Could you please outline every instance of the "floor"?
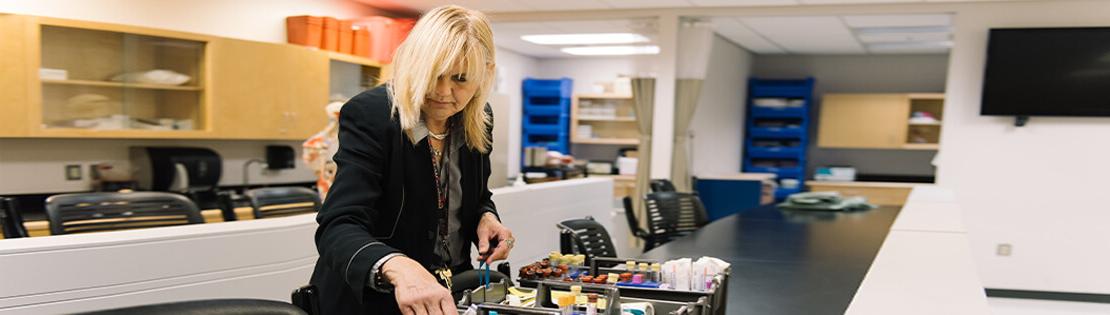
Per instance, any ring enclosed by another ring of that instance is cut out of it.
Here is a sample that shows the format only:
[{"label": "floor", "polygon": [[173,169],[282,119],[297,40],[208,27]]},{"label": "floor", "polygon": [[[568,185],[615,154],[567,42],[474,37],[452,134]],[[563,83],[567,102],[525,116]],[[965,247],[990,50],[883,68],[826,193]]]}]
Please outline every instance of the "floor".
[{"label": "floor", "polygon": [[988,298],[988,302],[992,309],[995,315],[1092,315],[1096,314],[1101,315],[1110,314],[1110,304],[1102,303],[1093,303],[1039,300],[1003,298]]}]

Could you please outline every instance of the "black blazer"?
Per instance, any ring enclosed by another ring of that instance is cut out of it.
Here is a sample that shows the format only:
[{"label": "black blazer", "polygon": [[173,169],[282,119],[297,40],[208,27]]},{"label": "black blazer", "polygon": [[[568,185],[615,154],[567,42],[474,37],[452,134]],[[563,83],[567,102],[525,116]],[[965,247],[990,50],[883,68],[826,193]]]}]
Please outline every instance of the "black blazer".
[{"label": "black blazer", "polygon": [[[334,158],[338,168],[335,180],[317,217],[316,245],[320,255],[310,282],[318,287],[321,309],[324,314],[400,314],[393,294],[379,293],[367,287],[368,275],[374,263],[387,254],[400,252],[430,268],[439,261],[434,251],[437,222],[435,214],[436,200],[427,137],[414,146],[409,137],[403,133],[397,120],[393,119],[391,105],[384,85],[357,95],[343,106],[339,118],[339,148]],[[496,212],[487,184],[490,173],[489,156],[463,146],[460,150],[459,159],[463,197],[460,210],[462,238],[472,244],[477,240],[476,230],[479,218],[485,212]],[[470,257],[470,246],[464,246],[465,257]],[[473,268],[468,262],[462,269]]]}]

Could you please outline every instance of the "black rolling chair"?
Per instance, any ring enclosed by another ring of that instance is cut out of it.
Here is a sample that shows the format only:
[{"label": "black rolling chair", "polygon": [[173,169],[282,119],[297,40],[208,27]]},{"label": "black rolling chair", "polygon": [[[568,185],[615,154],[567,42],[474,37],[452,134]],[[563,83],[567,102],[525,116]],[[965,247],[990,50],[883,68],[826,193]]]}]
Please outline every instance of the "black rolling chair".
[{"label": "black rolling chair", "polygon": [[656,245],[648,232],[641,228],[635,215],[634,210],[633,201],[631,197],[627,196],[623,198],[624,211],[626,219],[627,219],[630,230],[635,237],[640,239],[645,242],[643,251],[647,251],[655,247]]},{"label": "black rolling chair", "polygon": [[55,235],[90,232],[205,223],[196,205],[184,196],[162,192],[131,192],[127,193],[105,192],[54,195],[46,199],[46,207],[51,233]]},{"label": "black rolling chair", "polygon": [[268,217],[283,216],[314,212],[318,212],[321,205],[319,194],[313,190],[302,187],[268,187],[249,190],[244,194],[249,201],[256,219]]},{"label": "black rolling chair", "polygon": [[6,239],[29,237],[27,230],[23,224],[24,222],[13,198],[0,197],[0,229],[3,233],[3,237]]},{"label": "black rolling chair", "polygon": [[220,315],[306,315],[304,311],[291,304],[277,301],[254,299],[215,299],[213,300],[199,300],[156,304],[128,307],[84,313],[79,313],[85,315],[160,315],[195,314]]},{"label": "black rolling chair", "polygon": [[676,192],[676,188],[671,180],[665,179],[655,179],[651,180],[649,184],[651,192]]},{"label": "black rolling chair", "polygon": [[635,236],[645,241],[645,251],[691,233],[708,223],[708,219],[705,208],[697,194],[693,193],[663,192],[648,193],[645,199],[645,211],[647,215],[648,230],[641,230],[632,211],[631,199],[627,197],[624,201],[629,225]]},{"label": "black rolling chair", "polygon": [[567,253],[585,254],[587,265],[595,257],[617,257],[617,253],[613,242],[610,235],[605,228],[591,217],[585,217],[587,218],[566,220],[557,224],[561,234],[560,240],[562,252]]}]

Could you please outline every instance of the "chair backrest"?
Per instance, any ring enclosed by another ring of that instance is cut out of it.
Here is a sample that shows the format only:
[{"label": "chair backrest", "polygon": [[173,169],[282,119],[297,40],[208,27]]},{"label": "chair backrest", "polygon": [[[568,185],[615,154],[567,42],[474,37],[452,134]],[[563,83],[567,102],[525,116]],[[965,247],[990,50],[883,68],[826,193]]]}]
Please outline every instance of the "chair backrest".
[{"label": "chair backrest", "polygon": [[0,229],[3,233],[3,237],[7,239],[15,238],[29,237],[28,232],[23,224],[24,222],[13,198],[0,197]]},{"label": "chair backrest", "polygon": [[321,204],[319,194],[313,190],[302,187],[269,187],[249,190],[245,194],[249,201],[256,219],[267,217],[284,216],[319,211]]},{"label": "chair backrest", "polygon": [[650,181],[649,185],[652,192],[675,192],[676,188],[671,180],[665,179],[655,179]]},{"label": "chair backrest", "polygon": [[647,233],[640,226],[635,214],[634,210],[633,199],[629,196],[625,196],[622,200],[624,208],[625,216],[630,229],[634,236],[639,237],[643,237]]},{"label": "chair backrest", "polygon": [[51,233],[55,235],[89,232],[204,223],[198,207],[190,200],[180,195],[162,192],[132,192],[126,193],[106,192],[53,195],[46,199],[46,207]]},{"label": "chair backrest", "polygon": [[291,304],[272,300],[250,299],[216,299],[212,300],[199,300],[154,304],[128,307],[84,313],[79,313],[85,315],[156,315],[185,314],[235,315],[249,314],[266,315],[305,315],[306,313],[298,307]]},{"label": "chair backrest", "polygon": [[645,199],[645,207],[648,224],[648,235],[654,239],[657,246],[695,231],[708,223],[706,211],[697,194],[691,193],[665,192],[648,193]]},{"label": "chair backrest", "polygon": [[590,261],[595,257],[617,257],[617,253],[613,242],[610,235],[605,228],[591,217],[585,217],[587,218],[566,220],[557,224],[561,231],[560,232],[570,236],[573,246],[572,250],[576,253],[585,255],[587,260]]}]

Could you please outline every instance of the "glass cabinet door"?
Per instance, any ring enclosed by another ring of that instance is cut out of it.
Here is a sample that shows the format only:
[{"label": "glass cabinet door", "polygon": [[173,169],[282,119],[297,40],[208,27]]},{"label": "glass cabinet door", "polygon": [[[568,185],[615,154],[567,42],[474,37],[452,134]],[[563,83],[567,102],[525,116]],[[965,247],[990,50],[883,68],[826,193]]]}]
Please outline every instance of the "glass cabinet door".
[{"label": "glass cabinet door", "polygon": [[204,129],[204,84],[203,80],[204,42],[117,32],[48,25],[41,25],[42,124],[44,129],[121,130],[146,130],[179,131]]}]

